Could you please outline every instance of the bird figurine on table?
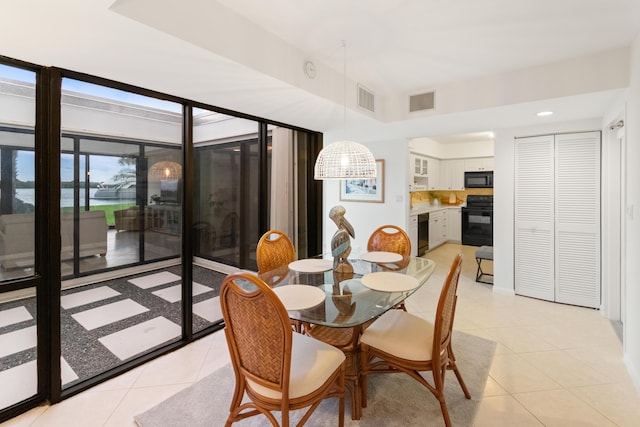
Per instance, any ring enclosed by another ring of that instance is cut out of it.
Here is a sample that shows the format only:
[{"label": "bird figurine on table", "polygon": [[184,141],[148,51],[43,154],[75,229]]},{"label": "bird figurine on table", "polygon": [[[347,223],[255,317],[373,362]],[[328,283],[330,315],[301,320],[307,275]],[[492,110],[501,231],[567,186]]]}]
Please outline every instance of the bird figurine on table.
[{"label": "bird figurine on table", "polygon": [[334,263],[333,265],[334,271],[342,273],[353,273],[353,266],[348,262],[348,257],[351,251],[351,246],[350,239],[356,237],[352,226],[344,216],[346,209],[342,206],[339,205],[334,207],[330,211],[329,216],[339,229],[334,234],[331,241],[332,256],[334,257]]}]

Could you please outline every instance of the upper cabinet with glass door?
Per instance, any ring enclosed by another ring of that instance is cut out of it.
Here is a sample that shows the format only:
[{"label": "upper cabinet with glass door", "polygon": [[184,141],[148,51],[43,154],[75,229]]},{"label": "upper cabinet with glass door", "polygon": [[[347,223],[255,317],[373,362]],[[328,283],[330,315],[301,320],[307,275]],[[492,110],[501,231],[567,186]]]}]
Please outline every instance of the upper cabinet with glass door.
[{"label": "upper cabinet with glass door", "polygon": [[418,154],[410,154],[410,169],[414,184],[414,188],[434,190],[432,189],[438,189],[440,178],[440,161],[437,159],[428,157]]},{"label": "upper cabinet with glass door", "polygon": [[429,174],[429,158],[419,155],[411,155],[411,160],[413,175],[421,177],[427,177]]}]

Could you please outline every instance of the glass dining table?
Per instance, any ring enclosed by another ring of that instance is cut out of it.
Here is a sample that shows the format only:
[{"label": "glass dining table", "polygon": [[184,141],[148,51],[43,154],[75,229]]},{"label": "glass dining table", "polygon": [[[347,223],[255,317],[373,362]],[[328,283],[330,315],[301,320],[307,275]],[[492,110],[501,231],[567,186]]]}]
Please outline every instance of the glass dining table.
[{"label": "glass dining table", "polygon": [[295,325],[301,325],[302,332],[341,348],[347,357],[346,377],[348,389],[351,395],[352,419],[359,419],[362,413],[360,380],[359,339],[362,329],[385,312],[396,307],[425,284],[435,269],[435,262],[426,258],[414,257],[402,257],[386,252],[367,252],[350,258],[345,272],[344,265],[336,272],[330,254],[297,261],[277,269],[259,274],[260,278],[268,284],[281,299]]}]

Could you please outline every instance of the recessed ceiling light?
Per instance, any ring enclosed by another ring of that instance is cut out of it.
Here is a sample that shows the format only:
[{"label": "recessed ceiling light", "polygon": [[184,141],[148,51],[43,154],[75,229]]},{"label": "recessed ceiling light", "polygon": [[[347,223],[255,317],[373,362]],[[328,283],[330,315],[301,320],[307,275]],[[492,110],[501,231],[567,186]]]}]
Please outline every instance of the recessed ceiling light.
[{"label": "recessed ceiling light", "polygon": [[543,112],[538,112],[537,115],[538,116],[540,117],[553,115],[553,112],[551,111],[541,111]]}]

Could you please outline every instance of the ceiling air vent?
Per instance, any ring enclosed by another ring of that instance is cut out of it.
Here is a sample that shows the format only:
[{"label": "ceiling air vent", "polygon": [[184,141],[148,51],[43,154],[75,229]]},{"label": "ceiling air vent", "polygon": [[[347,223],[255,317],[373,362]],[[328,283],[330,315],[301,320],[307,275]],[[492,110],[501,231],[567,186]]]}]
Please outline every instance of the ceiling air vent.
[{"label": "ceiling air vent", "polygon": [[435,93],[434,91],[410,96],[409,111],[412,112],[428,110],[434,109],[435,105]]},{"label": "ceiling air vent", "polygon": [[375,95],[360,85],[358,85],[358,106],[361,108],[371,112],[375,112]]}]

